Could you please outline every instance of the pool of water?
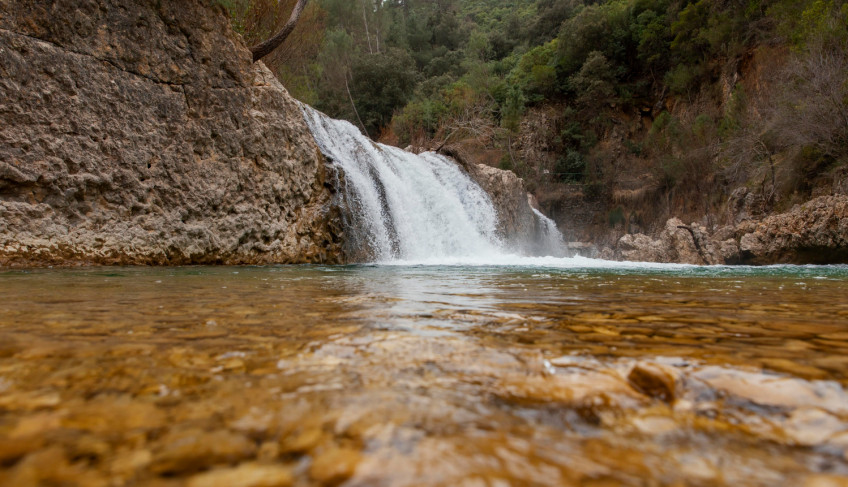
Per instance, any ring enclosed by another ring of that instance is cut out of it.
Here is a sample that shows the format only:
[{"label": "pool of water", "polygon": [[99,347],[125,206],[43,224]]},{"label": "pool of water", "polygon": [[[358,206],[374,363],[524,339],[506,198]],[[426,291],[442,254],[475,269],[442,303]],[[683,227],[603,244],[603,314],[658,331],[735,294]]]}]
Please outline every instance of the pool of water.
[{"label": "pool of water", "polygon": [[99,268],[0,272],[0,485],[190,485],[507,486],[846,485],[848,465],[848,267],[764,267],[618,266],[581,259],[564,267],[541,259],[521,266],[426,266],[414,265],[251,267]]}]

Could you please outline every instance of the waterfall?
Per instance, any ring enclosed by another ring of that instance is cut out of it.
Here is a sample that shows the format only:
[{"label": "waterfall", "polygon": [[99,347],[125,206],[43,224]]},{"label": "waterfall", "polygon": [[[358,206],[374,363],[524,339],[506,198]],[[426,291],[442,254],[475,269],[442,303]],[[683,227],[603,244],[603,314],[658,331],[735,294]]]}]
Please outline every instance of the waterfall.
[{"label": "waterfall", "polygon": [[[343,174],[342,192],[347,236],[355,260],[427,262],[498,260],[507,253],[498,232],[498,217],[489,195],[451,159],[432,152],[416,155],[398,148],[373,142],[349,122],[333,119],[302,103],[305,119],[321,151]],[[537,221],[548,241],[539,247],[562,246],[562,238],[553,222],[537,212],[541,220]]]},{"label": "waterfall", "polygon": [[540,255],[548,255],[561,257],[567,255],[567,249],[563,239],[563,236],[557,227],[555,222],[543,214],[535,208],[531,207],[536,219],[537,225],[540,227],[537,232],[538,247],[536,253]]}]

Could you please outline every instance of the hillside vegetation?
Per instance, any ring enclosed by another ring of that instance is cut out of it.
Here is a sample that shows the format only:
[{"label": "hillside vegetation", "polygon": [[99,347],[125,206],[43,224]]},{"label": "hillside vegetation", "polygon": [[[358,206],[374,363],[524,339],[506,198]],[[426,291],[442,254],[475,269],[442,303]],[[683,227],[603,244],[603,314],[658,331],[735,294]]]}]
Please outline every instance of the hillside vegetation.
[{"label": "hillside vegetation", "polygon": [[[769,214],[833,189],[847,174],[848,138],[848,4],[841,0],[560,0],[313,0],[287,43],[266,61],[293,94],[332,116],[353,122],[373,138],[396,145],[429,148],[451,146],[473,160],[513,170],[524,179],[543,207],[571,237],[610,242],[625,232],[654,231],[671,215],[712,225],[723,224],[744,206],[746,214]],[[251,44],[268,36],[286,20],[295,0],[214,0],[228,8],[234,26]]]}]

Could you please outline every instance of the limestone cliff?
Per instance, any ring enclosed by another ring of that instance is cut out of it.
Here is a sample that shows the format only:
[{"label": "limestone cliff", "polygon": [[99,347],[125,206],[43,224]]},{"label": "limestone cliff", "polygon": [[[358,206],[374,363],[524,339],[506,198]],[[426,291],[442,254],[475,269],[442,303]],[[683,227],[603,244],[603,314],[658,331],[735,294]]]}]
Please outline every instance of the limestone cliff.
[{"label": "limestone cliff", "polygon": [[325,165],[293,99],[262,64],[252,64],[249,51],[231,30],[224,13],[199,0],[0,0],[0,265],[92,263],[97,264],[147,264],[317,262],[341,262],[341,232],[325,179]]}]

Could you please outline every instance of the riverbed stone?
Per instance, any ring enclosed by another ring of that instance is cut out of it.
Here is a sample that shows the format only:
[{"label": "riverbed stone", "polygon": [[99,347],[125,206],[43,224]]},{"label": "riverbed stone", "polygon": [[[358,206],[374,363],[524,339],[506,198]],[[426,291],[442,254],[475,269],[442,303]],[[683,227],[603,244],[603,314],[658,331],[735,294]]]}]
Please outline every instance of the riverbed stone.
[{"label": "riverbed stone", "polygon": [[212,431],[206,431],[195,428],[190,428],[170,432],[159,440],[160,448],[155,454],[150,467],[152,471],[165,474],[184,473],[189,473],[216,465],[233,463],[253,457],[257,448],[255,443],[241,435],[224,430]]},{"label": "riverbed stone", "polygon": [[833,437],[840,433],[845,432],[848,426],[838,417],[819,408],[811,407],[802,407],[793,411],[786,421],[783,430],[798,444],[811,446],[825,443]]},{"label": "riverbed stone", "polygon": [[673,368],[653,363],[641,362],[634,365],[627,377],[630,384],[637,390],[651,397],[667,402],[673,402],[676,397],[676,372]]},{"label": "riverbed stone", "polygon": [[841,415],[848,415],[848,394],[835,383],[824,381],[807,381],[791,377],[728,369],[715,366],[706,366],[694,373],[694,377],[718,391],[726,397],[731,397],[758,405],[791,410],[807,407],[817,407],[830,414]]},{"label": "riverbed stone", "polygon": [[164,426],[168,416],[153,404],[142,401],[134,400],[127,396],[112,396],[106,395],[72,408],[67,416],[61,420],[64,427],[99,433],[106,433],[111,431],[146,430],[152,430]]},{"label": "riverbed stone", "polygon": [[287,487],[293,484],[293,475],[291,469],[283,466],[275,465],[265,465],[253,463],[245,463],[233,468],[224,468],[216,469],[196,475],[188,480],[187,487]]},{"label": "riverbed stone", "polygon": [[359,450],[342,447],[340,448],[332,447],[324,451],[318,453],[314,459],[309,471],[311,477],[316,481],[326,485],[337,485],[345,481],[353,475],[358,465],[362,460],[362,455]]},{"label": "riverbed stone", "polygon": [[804,480],[803,487],[848,487],[848,478],[838,475],[820,474],[816,474],[808,477]]},{"label": "riverbed stone", "polygon": [[0,465],[11,464],[15,462],[30,453],[42,447],[45,441],[43,437],[39,436],[29,436],[25,437],[20,437],[12,438],[0,437]]},{"label": "riverbed stone", "polygon": [[125,481],[133,477],[136,473],[145,469],[150,465],[153,459],[152,451],[145,449],[140,449],[136,450],[121,451],[113,458],[109,467],[109,472],[112,476]]}]

